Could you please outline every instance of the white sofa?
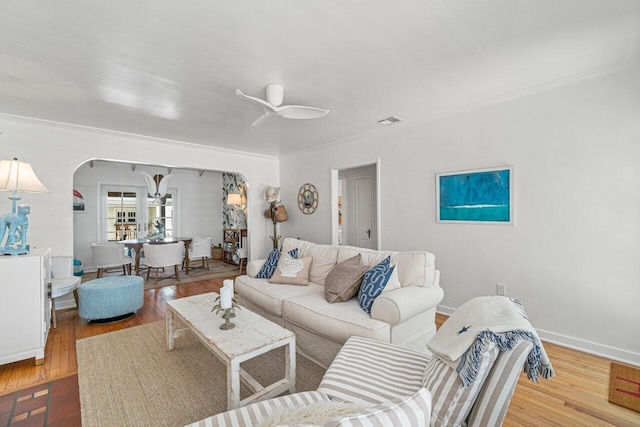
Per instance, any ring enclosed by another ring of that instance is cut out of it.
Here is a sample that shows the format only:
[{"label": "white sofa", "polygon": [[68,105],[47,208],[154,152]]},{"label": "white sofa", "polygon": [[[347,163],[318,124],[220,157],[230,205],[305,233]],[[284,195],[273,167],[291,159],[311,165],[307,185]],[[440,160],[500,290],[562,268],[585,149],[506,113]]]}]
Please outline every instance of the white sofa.
[{"label": "white sofa", "polygon": [[[321,245],[288,237],[283,243],[283,253],[299,248],[298,258],[312,256],[312,261],[309,274],[310,284],[306,286],[276,284],[255,277],[266,260],[254,260],[247,265],[247,275],[236,277],[235,288],[239,295],[241,304],[295,333],[298,352],[324,367],[329,366],[344,343],[353,335],[395,344],[426,353],[426,344],[436,332],[435,319],[436,308],[443,298],[443,291],[439,285],[439,271],[435,269],[435,258],[433,254],[423,251],[401,252],[378,251],[346,246]],[[325,280],[330,270],[338,263],[353,257],[360,254],[362,265],[374,266],[389,256],[396,266],[401,288],[386,292],[375,299],[370,315],[361,309],[356,298],[343,302],[330,304],[326,301],[324,291]]]}]

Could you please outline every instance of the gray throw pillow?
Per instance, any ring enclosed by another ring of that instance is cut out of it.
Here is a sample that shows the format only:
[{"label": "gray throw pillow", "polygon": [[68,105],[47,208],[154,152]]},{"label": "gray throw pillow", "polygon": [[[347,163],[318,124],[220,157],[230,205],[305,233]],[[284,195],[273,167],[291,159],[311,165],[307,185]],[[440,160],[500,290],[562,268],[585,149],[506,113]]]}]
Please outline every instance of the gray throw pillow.
[{"label": "gray throw pillow", "polygon": [[330,303],[347,301],[357,294],[365,273],[369,268],[368,266],[360,265],[361,254],[356,256],[348,259],[338,264],[330,271],[325,280],[325,298]]}]

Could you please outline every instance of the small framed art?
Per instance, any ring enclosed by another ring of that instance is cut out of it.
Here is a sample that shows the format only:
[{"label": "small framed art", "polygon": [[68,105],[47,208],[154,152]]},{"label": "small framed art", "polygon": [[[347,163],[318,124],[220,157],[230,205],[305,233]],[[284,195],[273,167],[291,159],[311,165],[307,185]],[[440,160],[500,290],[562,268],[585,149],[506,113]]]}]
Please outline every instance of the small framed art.
[{"label": "small framed art", "polygon": [[74,213],[83,213],[86,211],[85,198],[87,191],[87,186],[75,186],[73,190],[73,209]]},{"label": "small framed art", "polygon": [[514,224],[514,201],[513,166],[469,170],[436,174],[436,222],[452,223]]}]

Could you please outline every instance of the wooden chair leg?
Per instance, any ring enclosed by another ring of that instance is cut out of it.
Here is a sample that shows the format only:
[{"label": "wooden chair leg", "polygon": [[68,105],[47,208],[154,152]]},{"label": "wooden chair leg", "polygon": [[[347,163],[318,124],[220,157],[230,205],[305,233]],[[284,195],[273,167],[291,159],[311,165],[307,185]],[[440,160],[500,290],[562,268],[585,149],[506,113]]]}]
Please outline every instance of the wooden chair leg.
[{"label": "wooden chair leg", "polygon": [[175,274],[177,282],[178,281],[180,281],[179,275],[179,271],[177,263],[174,267]]},{"label": "wooden chair leg", "polygon": [[97,278],[101,278],[103,273],[103,268],[98,268],[97,274]]},{"label": "wooden chair leg", "polygon": [[[148,267],[147,270],[147,276],[146,281],[149,281],[149,279],[152,267]],[[156,271],[157,273],[157,270]]]},{"label": "wooden chair leg", "polygon": [[125,275],[127,275],[127,270],[125,265],[123,264],[122,266],[124,276]]}]

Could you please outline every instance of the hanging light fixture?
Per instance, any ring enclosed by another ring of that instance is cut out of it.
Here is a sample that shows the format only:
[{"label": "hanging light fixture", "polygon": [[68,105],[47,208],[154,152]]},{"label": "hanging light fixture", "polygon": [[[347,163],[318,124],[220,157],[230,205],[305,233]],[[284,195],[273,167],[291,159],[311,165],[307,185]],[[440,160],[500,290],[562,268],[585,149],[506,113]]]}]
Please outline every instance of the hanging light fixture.
[{"label": "hanging light fixture", "polygon": [[14,255],[26,254],[30,252],[29,246],[26,244],[28,226],[29,222],[27,216],[30,212],[30,207],[26,205],[17,205],[17,201],[21,199],[17,195],[18,192],[30,193],[49,193],[49,191],[40,181],[35,174],[30,164],[25,162],[21,162],[16,157],[12,160],[0,160],[0,191],[7,191],[12,192],[12,196],[8,198],[12,201],[12,212],[5,214],[0,217],[0,244],[4,241],[5,233],[7,238],[4,246],[0,247],[0,253]]},{"label": "hanging light fixture", "polygon": [[145,172],[140,172],[144,177],[147,183],[148,189],[148,194],[154,199],[153,202],[155,204],[162,204],[162,198],[166,195],[168,187],[168,181],[172,178],[173,174],[170,173],[164,176],[158,174],[152,177],[151,175]]}]

